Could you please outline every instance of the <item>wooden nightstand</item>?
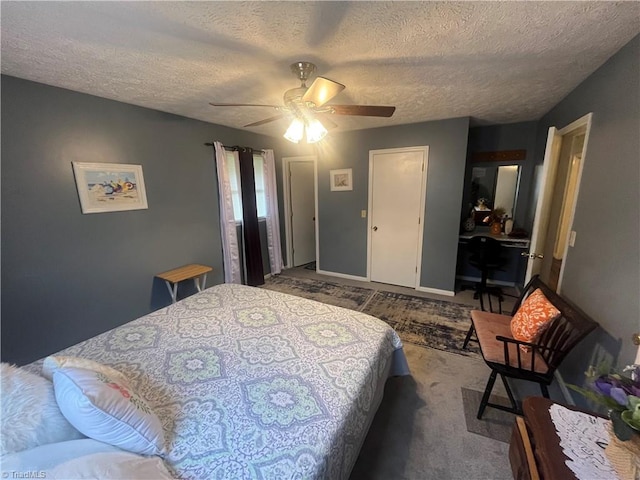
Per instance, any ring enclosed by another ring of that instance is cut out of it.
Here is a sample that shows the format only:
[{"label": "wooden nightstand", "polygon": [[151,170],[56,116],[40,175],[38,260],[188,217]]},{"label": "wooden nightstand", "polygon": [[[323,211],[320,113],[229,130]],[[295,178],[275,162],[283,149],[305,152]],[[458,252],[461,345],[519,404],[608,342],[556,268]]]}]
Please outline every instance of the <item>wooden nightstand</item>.
[{"label": "wooden nightstand", "polygon": [[[168,289],[173,303],[177,303],[177,292],[178,282],[186,280],[193,279],[199,293],[205,286],[207,273],[212,271],[212,267],[196,264],[191,264],[154,275],[157,277],[164,280]],[[199,282],[202,278],[202,283]]]}]

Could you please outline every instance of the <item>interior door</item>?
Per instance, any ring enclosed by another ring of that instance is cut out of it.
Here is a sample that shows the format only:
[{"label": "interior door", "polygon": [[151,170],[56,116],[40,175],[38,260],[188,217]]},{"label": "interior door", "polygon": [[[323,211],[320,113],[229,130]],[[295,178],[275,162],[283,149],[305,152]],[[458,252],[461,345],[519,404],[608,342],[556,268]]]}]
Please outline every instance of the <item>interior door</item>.
[{"label": "interior door", "polygon": [[289,165],[290,181],[290,200],[293,267],[303,265],[316,260],[315,227],[315,190],[314,163],[309,161],[290,161]]},{"label": "interior door", "polygon": [[370,162],[370,253],[369,258],[370,270],[370,279],[373,281],[414,288],[417,284],[417,276],[421,244],[422,214],[424,210],[424,188],[426,176],[426,149],[400,149],[388,151],[371,151]]},{"label": "interior door", "polygon": [[528,256],[527,268],[525,276],[525,285],[529,281],[531,277],[539,273],[541,269],[544,249],[544,245],[547,234],[556,174],[559,156],[562,143],[562,138],[555,127],[550,127],[546,144],[538,196],[530,244],[529,253],[522,253]]}]

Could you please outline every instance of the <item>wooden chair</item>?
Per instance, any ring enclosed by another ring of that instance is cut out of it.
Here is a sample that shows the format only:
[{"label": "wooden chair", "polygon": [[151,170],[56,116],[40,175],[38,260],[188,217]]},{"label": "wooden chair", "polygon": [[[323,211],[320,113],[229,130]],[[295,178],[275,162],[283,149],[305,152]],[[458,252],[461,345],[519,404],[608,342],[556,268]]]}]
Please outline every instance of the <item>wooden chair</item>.
[{"label": "wooden chair", "polygon": [[[462,347],[465,348],[474,330],[484,361],[492,370],[476,418],[481,419],[487,406],[518,414],[522,413],[507,382],[506,377],[520,379],[539,383],[543,397],[549,398],[548,387],[552,382],[555,371],[572,348],[589,333],[597,328],[598,324],[552,290],[535,275],[528,283],[514,307],[511,316],[476,310],[471,311],[472,326]],[[515,340],[511,334],[510,322],[523,301],[539,287],[549,301],[561,312],[560,317],[552,321],[536,343]],[[489,403],[489,399],[498,373],[500,374],[512,407]],[[528,346],[530,351],[522,351],[521,346]]]}]

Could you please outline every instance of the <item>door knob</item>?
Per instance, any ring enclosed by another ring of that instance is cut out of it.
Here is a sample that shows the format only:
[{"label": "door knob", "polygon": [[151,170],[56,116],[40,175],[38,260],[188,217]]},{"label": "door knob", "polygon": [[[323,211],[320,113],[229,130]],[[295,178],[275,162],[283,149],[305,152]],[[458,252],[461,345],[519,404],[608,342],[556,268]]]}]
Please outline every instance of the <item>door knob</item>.
[{"label": "door knob", "polygon": [[522,255],[520,256],[526,257],[530,259],[543,259],[545,255],[537,253],[532,253],[524,252],[520,254]]},{"label": "door knob", "polygon": [[376,227],[375,225],[373,228],[374,231],[377,231],[378,229],[377,225]]}]

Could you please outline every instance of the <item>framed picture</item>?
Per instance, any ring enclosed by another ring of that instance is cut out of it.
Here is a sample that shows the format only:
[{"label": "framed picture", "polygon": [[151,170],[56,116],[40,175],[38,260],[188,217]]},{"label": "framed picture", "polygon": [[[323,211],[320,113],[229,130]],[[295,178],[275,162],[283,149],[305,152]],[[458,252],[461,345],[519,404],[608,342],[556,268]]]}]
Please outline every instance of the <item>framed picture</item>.
[{"label": "framed picture", "polygon": [[143,209],[148,207],[142,169],[142,165],[135,165],[125,164],[72,162],[76,184],[83,214]]},{"label": "framed picture", "polygon": [[348,169],[330,170],[330,181],[331,191],[346,191],[353,190],[352,177],[352,169],[350,168]]}]

